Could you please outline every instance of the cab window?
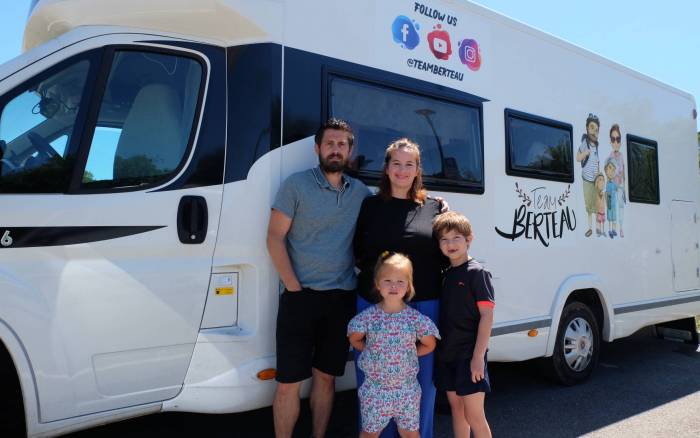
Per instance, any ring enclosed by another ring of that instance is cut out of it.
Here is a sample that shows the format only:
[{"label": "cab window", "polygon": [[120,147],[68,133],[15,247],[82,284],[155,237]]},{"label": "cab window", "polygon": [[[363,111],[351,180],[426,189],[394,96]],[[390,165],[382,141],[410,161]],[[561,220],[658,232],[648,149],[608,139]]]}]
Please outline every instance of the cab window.
[{"label": "cab window", "polygon": [[48,193],[65,192],[71,175],[73,160],[69,153],[80,109],[85,106],[85,97],[91,63],[87,58],[69,64],[54,68],[19,88],[18,92],[10,93],[7,99],[0,99],[2,107],[0,114],[0,192],[8,193]]},{"label": "cab window", "polygon": [[81,184],[86,189],[130,189],[156,184],[173,176],[178,170],[186,157],[203,76],[203,68],[197,60],[171,54],[134,51],[116,51],[101,103]]}]

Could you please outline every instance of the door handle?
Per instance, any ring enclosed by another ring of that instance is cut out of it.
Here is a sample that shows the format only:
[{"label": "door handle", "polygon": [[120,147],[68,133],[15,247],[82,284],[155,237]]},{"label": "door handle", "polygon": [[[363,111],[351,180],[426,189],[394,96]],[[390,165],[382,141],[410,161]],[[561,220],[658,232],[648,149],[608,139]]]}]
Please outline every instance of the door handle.
[{"label": "door handle", "polygon": [[200,196],[183,196],[180,201],[177,216],[177,223],[178,237],[183,244],[199,244],[205,241],[208,224],[208,213],[206,199]]}]

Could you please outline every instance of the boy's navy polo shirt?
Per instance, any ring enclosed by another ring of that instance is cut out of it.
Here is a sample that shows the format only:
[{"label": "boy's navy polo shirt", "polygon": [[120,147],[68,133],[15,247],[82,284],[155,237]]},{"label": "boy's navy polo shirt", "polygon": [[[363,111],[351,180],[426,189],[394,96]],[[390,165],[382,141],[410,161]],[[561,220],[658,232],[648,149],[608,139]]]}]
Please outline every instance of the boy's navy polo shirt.
[{"label": "boy's navy polo shirt", "polygon": [[443,338],[438,344],[438,358],[443,361],[451,361],[471,357],[475,346],[479,323],[481,318],[478,305],[495,305],[494,292],[491,280],[491,273],[474,259],[470,259],[465,263],[455,267],[450,267],[445,273],[441,298],[440,311],[440,330]]},{"label": "boy's navy polo shirt", "polygon": [[334,289],[353,290],[356,286],[352,245],[357,219],[362,202],[370,193],[366,185],[356,179],[343,174],[341,187],[336,188],[331,185],[319,167],[315,167],[289,176],[282,184],[272,207],[292,219],[291,227],[287,235],[287,248],[294,272],[303,287],[321,291]]}]

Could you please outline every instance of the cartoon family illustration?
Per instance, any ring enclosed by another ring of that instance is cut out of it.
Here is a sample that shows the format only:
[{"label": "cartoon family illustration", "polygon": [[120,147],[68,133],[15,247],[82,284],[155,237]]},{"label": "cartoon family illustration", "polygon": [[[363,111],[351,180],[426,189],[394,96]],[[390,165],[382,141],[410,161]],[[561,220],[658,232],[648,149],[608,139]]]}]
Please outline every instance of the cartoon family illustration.
[{"label": "cartoon family illustration", "polygon": [[[617,237],[624,238],[623,224],[626,200],[625,183],[625,170],[624,159],[620,151],[621,145],[621,130],[619,124],[613,124],[609,131],[611,150],[610,154],[605,161],[601,172],[599,156],[599,141],[600,121],[596,115],[589,113],[586,122],[586,132],[582,137],[582,141],[576,155],[576,160],[581,163],[585,206],[587,215],[588,228],[584,235],[589,238],[593,233],[593,220],[595,216],[596,230],[596,236],[613,238]],[[606,220],[608,224],[606,233],[605,226]]]}]

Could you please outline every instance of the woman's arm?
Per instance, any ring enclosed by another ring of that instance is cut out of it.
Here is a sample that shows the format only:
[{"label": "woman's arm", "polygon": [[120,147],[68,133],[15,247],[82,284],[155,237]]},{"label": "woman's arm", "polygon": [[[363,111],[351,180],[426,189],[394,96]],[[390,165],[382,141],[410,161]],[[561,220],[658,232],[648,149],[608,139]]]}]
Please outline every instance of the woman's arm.
[{"label": "woman's arm", "polygon": [[417,348],[417,355],[420,357],[424,356],[430,353],[435,349],[436,345],[436,337],[432,335],[427,335],[418,339]]},{"label": "woman's arm", "polygon": [[349,341],[352,347],[357,351],[363,351],[366,345],[365,337],[365,333],[356,332],[352,332],[349,336]]}]

